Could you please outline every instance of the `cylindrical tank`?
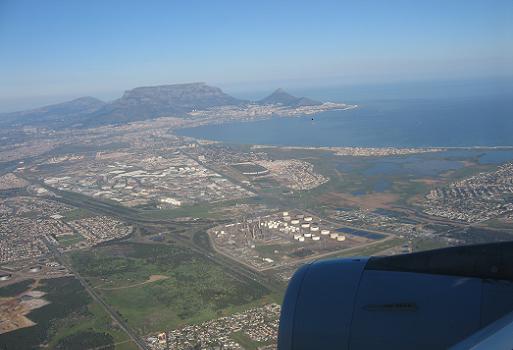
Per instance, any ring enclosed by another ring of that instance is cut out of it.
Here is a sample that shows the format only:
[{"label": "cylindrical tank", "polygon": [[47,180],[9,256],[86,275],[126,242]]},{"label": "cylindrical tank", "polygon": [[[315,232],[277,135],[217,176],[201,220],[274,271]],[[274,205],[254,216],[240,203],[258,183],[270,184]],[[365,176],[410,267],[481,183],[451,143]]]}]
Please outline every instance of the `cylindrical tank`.
[{"label": "cylindrical tank", "polygon": [[297,219],[293,219],[292,221],[291,219],[291,224],[292,224],[296,225],[300,223],[301,222]]},{"label": "cylindrical tank", "polygon": [[337,241],[345,241],[346,239],[347,238],[343,235],[339,235],[337,238]]},{"label": "cylindrical tank", "polygon": [[325,229],[324,229],[322,230],[321,231],[321,235],[329,235],[330,233],[330,231]]},{"label": "cylindrical tank", "polygon": [[298,241],[299,239],[299,242],[304,242],[305,240],[305,238],[303,237],[299,237]]},{"label": "cylindrical tank", "polygon": [[305,232],[304,237],[308,238],[312,237],[312,234],[310,233],[306,233]]},{"label": "cylindrical tank", "polygon": [[29,272],[35,273],[40,271],[41,270],[41,266],[32,266],[34,267],[30,267]]},{"label": "cylindrical tank", "polygon": [[320,236],[312,236],[312,240],[315,241],[319,241],[320,240]]},{"label": "cylindrical tank", "polygon": [[338,237],[338,233],[331,233],[330,236],[330,238],[335,239]]},{"label": "cylindrical tank", "polygon": [[309,228],[310,226],[310,224],[308,223],[305,223],[301,224],[301,227],[304,228]]},{"label": "cylindrical tank", "polygon": [[310,231],[315,232],[319,231],[319,227],[317,226],[311,226],[310,229]]},{"label": "cylindrical tank", "polygon": [[314,219],[311,217],[305,217],[304,220],[306,222],[310,222]]}]

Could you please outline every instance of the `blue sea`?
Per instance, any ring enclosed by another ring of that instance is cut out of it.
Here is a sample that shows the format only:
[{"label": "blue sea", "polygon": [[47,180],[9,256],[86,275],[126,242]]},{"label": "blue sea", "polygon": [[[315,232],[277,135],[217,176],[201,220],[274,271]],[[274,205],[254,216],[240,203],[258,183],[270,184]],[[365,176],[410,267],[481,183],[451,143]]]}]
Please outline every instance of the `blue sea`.
[{"label": "blue sea", "polygon": [[[279,118],[250,122],[237,122],[218,125],[209,125],[179,130],[180,135],[239,144],[263,144],[287,146],[343,146],[366,147],[440,147],[513,146],[513,94],[490,91],[480,94],[474,90],[466,95],[462,93],[454,93],[455,89],[448,89],[445,97],[443,87],[435,92],[432,90],[423,97],[414,97],[404,91],[394,94],[385,89],[379,90],[374,89],[375,96],[353,94],[353,98],[343,98],[352,94],[340,89],[313,91],[308,95],[308,91],[302,91],[304,96],[312,96],[317,99],[358,104],[358,108],[344,111],[330,111],[311,116],[305,116],[294,118]],[[380,99],[381,95],[388,97]]]}]

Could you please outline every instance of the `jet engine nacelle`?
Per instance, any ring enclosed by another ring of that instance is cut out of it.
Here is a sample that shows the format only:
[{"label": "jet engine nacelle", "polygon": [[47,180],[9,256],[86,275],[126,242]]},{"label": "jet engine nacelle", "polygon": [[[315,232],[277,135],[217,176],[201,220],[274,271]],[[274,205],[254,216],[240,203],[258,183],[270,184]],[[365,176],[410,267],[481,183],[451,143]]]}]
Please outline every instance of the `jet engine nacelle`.
[{"label": "jet engine nacelle", "polygon": [[513,242],[508,242],[449,248],[396,256],[329,260],[313,262],[300,268],[290,281],[282,307],[278,345],[278,350],[323,349],[396,349],[420,350],[447,349],[513,310]]}]

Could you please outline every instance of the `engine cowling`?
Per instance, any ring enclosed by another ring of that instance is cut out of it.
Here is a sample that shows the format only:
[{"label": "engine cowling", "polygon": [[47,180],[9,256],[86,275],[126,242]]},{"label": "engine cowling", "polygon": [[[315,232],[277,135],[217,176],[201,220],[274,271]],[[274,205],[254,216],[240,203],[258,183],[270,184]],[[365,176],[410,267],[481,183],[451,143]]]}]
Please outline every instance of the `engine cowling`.
[{"label": "engine cowling", "polygon": [[326,349],[431,349],[446,349],[513,310],[513,242],[456,247],[395,256],[317,261],[304,266],[298,270],[290,281],[283,304],[281,315],[278,346],[279,350]]}]

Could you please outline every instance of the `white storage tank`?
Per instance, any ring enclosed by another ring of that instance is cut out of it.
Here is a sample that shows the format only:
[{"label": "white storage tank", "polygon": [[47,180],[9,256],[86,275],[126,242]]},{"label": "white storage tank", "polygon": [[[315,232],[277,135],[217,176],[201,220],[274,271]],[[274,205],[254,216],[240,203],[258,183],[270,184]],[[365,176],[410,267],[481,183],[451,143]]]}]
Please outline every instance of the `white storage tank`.
[{"label": "white storage tank", "polygon": [[320,236],[312,236],[312,240],[315,241],[319,241],[320,240]]},{"label": "white storage tank", "polygon": [[288,211],[284,211],[283,213],[283,217],[289,216],[289,215]]},{"label": "white storage tank", "polygon": [[306,222],[310,222],[314,219],[311,217],[305,217],[304,220]]},{"label": "white storage tank", "polygon": [[319,231],[319,227],[317,226],[311,226],[310,229],[310,231],[315,232]]},{"label": "white storage tank", "polygon": [[299,239],[299,242],[304,242],[305,240],[305,238],[303,237],[299,237],[298,241]]},{"label": "white storage tank", "polygon": [[338,233],[331,233],[330,236],[330,238],[335,239],[338,237]]},{"label": "white storage tank", "polygon": [[30,268],[29,271],[30,272],[35,273],[40,271],[41,270],[41,266],[34,266]]},{"label": "white storage tank", "polygon": [[303,228],[309,228],[310,226],[310,224],[308,223],[304,223],[300,226]]},{"label": "white storage tank", "polygon": [[341,235],[337,237],[337,241],[345,241],[346,237],[343,235]]},{"label": "white storage tank", "polygon": [[301,222],[297,219],[293,219],[295,220],[291,220],[291,224],[295,224],[295,225],[300,223]]},{"label": "white storage tank", "polygon": [[311,238],[312,236],[312,234],[310,233],[305,233],[304,236],[306,238]]},{"label": "white storage tank", "polygon": [[330,233],[330,231],[325,229],[324,229],[322,230],[321,231],[321,235],[329,235]]}]

